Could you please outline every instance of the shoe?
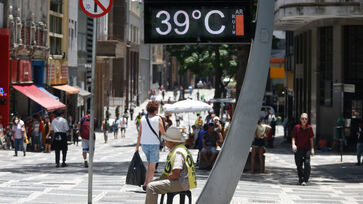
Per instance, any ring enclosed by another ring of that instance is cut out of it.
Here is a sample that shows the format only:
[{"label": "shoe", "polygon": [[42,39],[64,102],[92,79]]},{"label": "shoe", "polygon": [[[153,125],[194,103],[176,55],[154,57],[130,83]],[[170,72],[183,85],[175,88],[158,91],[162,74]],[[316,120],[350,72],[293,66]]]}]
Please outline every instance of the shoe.
[{"label": "shoe", "polygon": [[24,151],[23,156],[26,156],[26,152],[25,153]]},{"label": "shoe", "polygon": [[61,166],[64,167],[68,166],[67,165],[64,161]]},{"label": "shoe", "polygon": [[145,192],[146,190],[146,186],[142,185],[142,188]]},{"label": "shoe", "polygon": [[86,161],[84,161],[84,167],[87,168],[88,168],[88,162]]},{"label": "shoe", "polygon": [[360,163],[356,163],[355,166],[360,166]]},{"label": "shoe", "polygon": [[14,157],[17,157],[19,155],[15,154]]},{"label": "shoe", "polygon": [[56,166],[57,168],[60,167],[59,163],[57,163]]},{"label": "shoe", "polygon": [[302,186],[306,186],[308,184],[306,182],[302,182],[301,184]]}]

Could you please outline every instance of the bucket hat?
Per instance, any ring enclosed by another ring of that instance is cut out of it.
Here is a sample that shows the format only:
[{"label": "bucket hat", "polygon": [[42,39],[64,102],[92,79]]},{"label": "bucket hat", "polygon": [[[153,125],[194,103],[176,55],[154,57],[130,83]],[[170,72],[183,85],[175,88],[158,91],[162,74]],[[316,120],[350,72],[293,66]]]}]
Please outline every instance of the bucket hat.
[{"label": "bucket hat", "polygon": [[185,140],[184,136],[182,134],[178,128],[174,127],[170,127],[162,137],[164,140],[172,142],[184,142]]}]

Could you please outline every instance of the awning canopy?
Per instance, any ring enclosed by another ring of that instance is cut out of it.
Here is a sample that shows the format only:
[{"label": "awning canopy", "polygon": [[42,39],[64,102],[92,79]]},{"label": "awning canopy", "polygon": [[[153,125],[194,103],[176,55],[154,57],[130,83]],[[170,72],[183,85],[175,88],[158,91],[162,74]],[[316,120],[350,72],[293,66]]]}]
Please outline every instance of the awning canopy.
[{"label": "awning canopy", "polygon": [[78,94],[83,97],[86,97],[91,95],[91,93],[77,86],[75,86],[76,88],[80,90],[80,92]]},{"label": "awning canopy", "polygon": [[49,111],[53,111],[59,109],[64,109],[66,108],[65,104],[61,103],[42,91],[37,87],[33,85],[22,86],[14,85],[13,84],[13,88],[14,88],[32,100],[48,110]]},{"label": "awning canopy", "polygon": [[67,92],[65,93],[68,94],[77,94],[81,91],[79,89],[69,85],[56,85],[58,86],[53,86],[53,88],[63,91]]},{"label": "awning canopy", "polygon": [[58,101],[59,101],[59,97],[56,96],[49,92],[43,87],[38,86],[39,89],[53,98]]}]

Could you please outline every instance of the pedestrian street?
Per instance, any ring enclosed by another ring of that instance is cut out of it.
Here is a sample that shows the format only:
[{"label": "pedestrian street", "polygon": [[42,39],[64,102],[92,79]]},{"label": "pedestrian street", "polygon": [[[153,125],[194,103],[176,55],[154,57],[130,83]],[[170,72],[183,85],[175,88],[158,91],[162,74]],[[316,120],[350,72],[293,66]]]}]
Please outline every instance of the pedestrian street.
[{"label": "pedestrian street", "polygon": [[[340,162],[340,155],[332,152],[324,153],[316,151],[316,156],[311,158],[312,171],[310,183],[306,186],[297,185],[296,167],[290,145],[283,143],[282,127],[278,126],[274,149],[267,149],[266,158],[266,172],[262,174],[254,174],[244,173],[241,177],[231,203],[345,203],[354,204],[363,203],[363,167],[354,165],[357,157],[352,153],[343,156],[343,162]],[[67,159],[67,167],[55,168],[54,151],[50,153],[40,153],[28,152],[26,156],[13,157],[14,151],[0,150],[0,203],[32,203],[36,204],[47,203],[87,203],[88,169],[84,168],[81,152],[81,145],[77,146],[71,144],[69,148]],[[145,194],[141,188],[137,186],[125,185],[126,176],[129,163],[135,150],[137,133],[134,121],[130,121],[126,133],[126,138],[120,138],[120,132],[118,139],[113,139],[113,134],[109,132],[109,141],[105,145],[102,132],[96,132],[96,148],[94,162],[93,197],[94,203],[144,203]],[[209,171],[197,169],[197,179],[198,187],[192,190],[193,203],[195,203],[208,177]],[[168,152],[160,152],[160,163],[156,176],[160,176]],[[197,159],[197,150],[191,150],[195,162]],[[175,196],[174,203],[178,203],[179,196]],[[145,157],[141,150],[141,158],[146,161]],[[182,125],[188,125],[185,118]],[[145,103],[134,112],[137,113]],[[190,119],[194,121],[195,117],[191,115]],[[226,173],[230,167],[226,167]],[[223,189],[219,190],[223,193]]]}]

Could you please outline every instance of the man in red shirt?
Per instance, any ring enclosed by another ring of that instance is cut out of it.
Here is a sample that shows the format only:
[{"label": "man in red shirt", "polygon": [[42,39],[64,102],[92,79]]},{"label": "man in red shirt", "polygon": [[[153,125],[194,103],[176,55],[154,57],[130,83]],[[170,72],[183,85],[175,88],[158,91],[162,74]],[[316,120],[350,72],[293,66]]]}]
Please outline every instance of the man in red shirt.
[{"label": "man in red shirt", "polygon": [[[314,154],[314,147],[313,142],[314,134],[312,128],[308,123],[308,113],[302,113],[300,119],[300,124],[298,124],[293,128],[292,135],[292,149],[295,154],[295,163],[296,163],[299,180],[299,185],[306,185],[309,179],[311,170],[310,163],[310,155],[313,156]],[[304,168],[302,167],[304,163]]]}]

